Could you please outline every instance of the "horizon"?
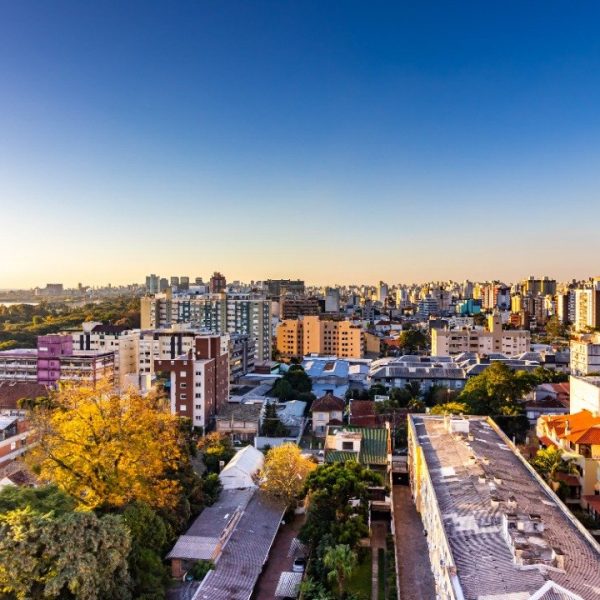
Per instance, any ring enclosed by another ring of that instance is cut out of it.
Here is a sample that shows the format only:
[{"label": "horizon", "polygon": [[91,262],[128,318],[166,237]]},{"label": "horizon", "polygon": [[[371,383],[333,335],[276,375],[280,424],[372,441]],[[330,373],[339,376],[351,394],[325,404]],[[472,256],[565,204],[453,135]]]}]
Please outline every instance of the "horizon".
[{"label": "horizon", "polygon": [[65,0],[50,5],[36,1],[5,5],[0,26],[0,66],[4,75],[0,99],[0,204],[2,220],[0,287],[32,287],[48,277],[67,282],[132,282],[145,272],[209,272],[215,264],[233,279],[273,278],[288,270],[307,281],[322,282],[380,279],[408,281],[482,279],[518,280],[522,273],[551,272],[558,280],[579,279],[599,270],[600,239],[596,231],[600,213],[598,167],[600,157],[600,40],[595,30],[600,8],[595,2],[526,6],[519,3],[422,6],[349,2],[339,6],[317,3],[146,3],[87,5]]}]

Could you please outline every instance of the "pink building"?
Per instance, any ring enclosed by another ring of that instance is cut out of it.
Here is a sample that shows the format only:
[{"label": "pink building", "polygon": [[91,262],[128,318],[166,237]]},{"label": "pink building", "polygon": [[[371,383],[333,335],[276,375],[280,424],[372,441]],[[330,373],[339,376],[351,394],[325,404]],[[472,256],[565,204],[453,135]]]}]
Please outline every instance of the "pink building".
[{"label": "pink building", "polygon": [[55,386],[60,378],[61,372],[61,357],[73,355],[73,343],[71,335],[51,334],[53,335],[38,336],[37,347],[38,352],[37,361],[37,379],[38,383],[48,386]]}]

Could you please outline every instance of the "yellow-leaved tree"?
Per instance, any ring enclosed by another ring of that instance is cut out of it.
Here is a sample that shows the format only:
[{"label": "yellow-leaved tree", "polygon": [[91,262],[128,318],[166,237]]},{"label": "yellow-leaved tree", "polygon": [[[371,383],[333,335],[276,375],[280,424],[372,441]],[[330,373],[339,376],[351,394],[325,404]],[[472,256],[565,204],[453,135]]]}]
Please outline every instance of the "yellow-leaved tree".
[{"label": "yellow-leaved tree", "polygon": [[182,458],[182,443],[178,418],[172,415],[164,400],[153,394],[144,397],[134,390],[118,396],[106,384],[94,388],[79,386],[65,387],[54,393],[48,405],[41,405],[31,413],[39,444],[27,455],[27,461],[43,481],[52,482],[78,501],[82,508],[120,507],[136,499],[156,508],[170,508],[176,504],[180,495],[180,485],[172,476]]},{"label": "yellow-leaved tree", "polygon": [[261,476],[261,488],[271,495],[280,499],[285,502],[288,507],[294,499],[299,496],[303,489],[306,476],[317,466],[310,458],[303,457],[299,447],[291,443],[287,443],[271,449],[267,454]]}]

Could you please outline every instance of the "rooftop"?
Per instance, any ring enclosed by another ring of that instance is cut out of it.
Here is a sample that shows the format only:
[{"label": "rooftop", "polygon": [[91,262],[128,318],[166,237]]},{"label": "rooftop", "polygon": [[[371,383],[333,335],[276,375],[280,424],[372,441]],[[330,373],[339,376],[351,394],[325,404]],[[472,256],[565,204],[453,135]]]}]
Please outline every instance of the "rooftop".
[{"label": "rooftop", "polygon": [[444,417],[411,415],[410,419],[427,464],[448,543],[465,600],[496,600],[538,598],[568,598],[597,599],[600,595],[600,547],[528,465],[511,447],[509,440],[498,432],[486,418],[472,416],[462,421],[460,430],[468,429],[468,433],[449,432]]},{"label": "rooftop", "polygon": [[254,590],[255,585],[265,563],[284,514],[284,508],[258,489],[251,498],[234,530],[224,547],[215,569],[209,572],[194,595],[193,600],[249,600]]},{"label": "rooftop", "polygon": [[[388,461],[388,452],[389,430],[385,428],[350,426],[329,426],[327,431],[325,459],[327,463],[340,462],[350,460],[357,460],[364,465],[386,465]],[[360,453],[357,457],[355,452],[347,451],[327,450],[328,447],[334,446],[333,440],[329,438],[339,434],[357,434],[361,436]]]}]

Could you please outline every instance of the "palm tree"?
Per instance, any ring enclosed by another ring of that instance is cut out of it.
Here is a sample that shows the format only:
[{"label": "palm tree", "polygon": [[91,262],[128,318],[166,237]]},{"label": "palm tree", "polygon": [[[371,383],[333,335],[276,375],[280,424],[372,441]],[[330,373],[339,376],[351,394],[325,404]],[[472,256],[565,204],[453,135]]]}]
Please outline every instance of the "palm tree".
[{"label": "palm tree", "polygon": [[555,491],[559,489],[561,482],[559,478],[559,474],[580,474],[572,459],[564,459],[561,451],[553,446],[547,448],[538,450],[535,456],[530,462],[540,474]]},{"label": "palm tree", "polygon": [[350,576],[356,565],[357,561],[356,555],[347,544],[339,544],[328,549],[325,553],[323,560],[324,565],[329,571],[327,577],[332,584],[337,582],[338,592],[339,598],[343,598],[344,594],[345,582]]}]

